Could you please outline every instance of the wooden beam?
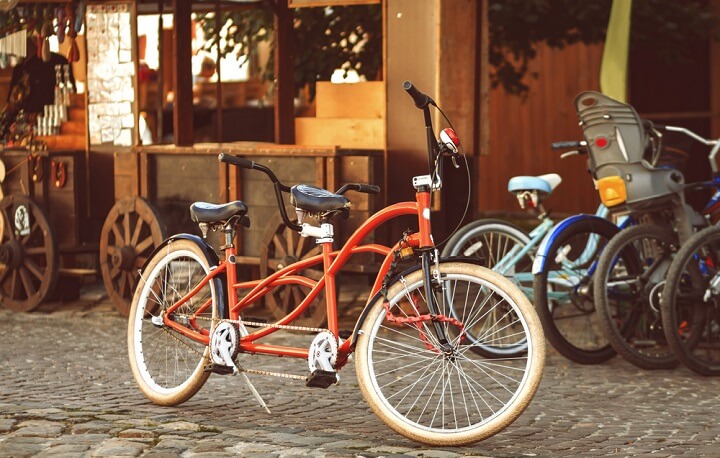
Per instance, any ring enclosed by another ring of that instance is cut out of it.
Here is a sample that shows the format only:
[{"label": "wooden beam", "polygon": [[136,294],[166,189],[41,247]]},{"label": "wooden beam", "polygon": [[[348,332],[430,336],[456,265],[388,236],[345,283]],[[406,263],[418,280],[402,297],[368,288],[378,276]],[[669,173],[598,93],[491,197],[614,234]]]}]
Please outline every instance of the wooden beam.
[{"label": "wooden beam", "polygon": [[381,0],[289,0],[290,8],[309,7],[340,6],[354,5],[373,4],[377,4],[381,2]]},{"label": "wooden beam", "polygon": [[193,135],[194,128],[193,124],[192,83],[192,75],[191,60],[192,56],[191,45],[191,2],[184,0],[173,0],[174,22],[173,34],[174,48],[173,65],[175,89],[173,119],[175,145],[182,146],[192,145],[194,140]]},{"label": "wooden beam", "polygon": [[295,95],[294,76],[293,19],[293,12],[288,6],[288,0],[276,0],[274,24],[275,42],[275,60],[274,64],[275,78],[275,142],[279,144],[294,144],[294,99]]}]

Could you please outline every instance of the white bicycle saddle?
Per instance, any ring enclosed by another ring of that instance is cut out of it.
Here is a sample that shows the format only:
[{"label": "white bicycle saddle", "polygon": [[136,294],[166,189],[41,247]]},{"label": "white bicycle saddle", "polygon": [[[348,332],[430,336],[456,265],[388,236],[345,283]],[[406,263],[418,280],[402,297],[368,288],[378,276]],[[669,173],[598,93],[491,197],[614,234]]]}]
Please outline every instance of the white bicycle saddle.
[{"label": "white bicycle saddle", "polygon": [[515,194],[519,193],[536,191],[537,192],[541,192],[549,195],[562,181],[560,175],[554,173],[537,176],[517,176],[510,179],[508,183],[508,191]]}]

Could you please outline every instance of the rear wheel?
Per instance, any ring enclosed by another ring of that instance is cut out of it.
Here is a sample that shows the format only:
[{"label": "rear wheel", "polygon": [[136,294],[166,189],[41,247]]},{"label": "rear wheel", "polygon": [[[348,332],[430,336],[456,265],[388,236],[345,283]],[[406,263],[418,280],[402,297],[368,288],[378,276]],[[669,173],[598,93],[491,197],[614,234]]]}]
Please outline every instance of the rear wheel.
[{"label": "rear wheel", "polygon": [[[433,277],[442,279],[433,288],[442,315],[452,308],[459,312],[458,322],[441,320],[440,324],[449,338],[447,346],[440,345],[433,322],[412,319],[428,313],[422,269],[403,274],[390,287],[386,298],[380,298],[372,306],[362,326],[356,345],[356,371],[364,397],[376,414],[393,429],[408,438],[432,445],[462,445],[488,438],[505,428],[521,414],[534,397],[541,379],[545,357],[544,339],[539,321],[528,299],[507,279],[483,267],[460,262],[440,262],[438,275],[433,271]],[[527,353],[520,357],[486,358],[471,349],[479,343],[464,339],[465,331],[471,332],[481,327],[487,330],[481,339],[496,346],[516,345],[518,340],[525,341]],[[520,330],[512,339],[506,335],[502,341],[493,341],[503,323],[485,323],[494,316],[486,312],[503,305]]]},{"label": "rear wheel", "polygon": [[669,270],[662,298],[662,317],[667,340],[674,353],[688,368],[702,375],[720,375],[720,227],[712,226],[697,233],[685,243],[679,251]]},{"label": "rear wheel", "polygon": [[610,241],[600,257],[595,275],[594,297],[609,340],[617,352],[631,363],[646,369],[662,369],[675,367],[678,361],[668,344],[663,329],[660,305],[660,296],[665,283],[665,278],[678,246],[676,235],[670,228],[646,224],[624,229]]},{"label": "rear wheel", "polygon": [[[534,251],[530,251],[521,255],[521,251],[532,241],[526,233],[516,226],[501,220],[491,219],[484,219],[475,221],[463,227],[451,237],[442,252],[442,258],[454,256],[470,257],[479,259],[484,266],[509,278],[527,294],[531,294],[532,282],[532,277],[531,273]],[[472,351],[476,351],[487,357],[521,355],[526,351],[526,347],[522,341],[514,346],[495,347],[479,341],[474,332],[468,331],[466,338],[477,345],[471,345]],[[512,335],[515,331],[513,324],[508,322],[503,328],[507,334]],[[494,309],[498,317],[506,316],[502,306]],[[481,336],[485,330],[477,329]]]},{"label": "rear wheel", "polygon": [[[514,225],[504,221],[495,219],[481,219],[468,224],[460,228],[448,241],[442,252],[442,257],[459,256],[474,257],[482,260],[485,266],[492,269],[512,251],[523,247],[530,243],[530,237],[521,229]],[[503,274],[511,275],[516,272],[530,272],[533,259],[532,253],[528,253],[511,266],[503,267]]]},{"label": "rear wheel", "polygon": [[597,258],[611,238],[619,232],[618,228],[608,221],[597,219],[582,219],[569,225],[557,235],[547,248],[543,270],[534,276],[534,292],[535,306],[547,339],[560,354],[573,361],[582,364],[599,364],[612,358],[616,353],[606,337],[601,318],[597,312],[593,296],[593,274],[597,265]]},{"label": "rear wheel", "polygon": [[170,307],[195,288],[210,270],[210,264],[201,248],[191,240],[180,239],[171,242],[154,255],[141,275],[130,309],[128,333],[128,347],[131,370],[140,389],[152,402],[162,405],[177,405],[191,398],[203,385],[210,374],[202,369],[210,362],[208,342],[213,320],[217,319],[217,296],[222,286],[222,280],[216,278],[207,284],[181,306],[172,312],[167,312]]}]

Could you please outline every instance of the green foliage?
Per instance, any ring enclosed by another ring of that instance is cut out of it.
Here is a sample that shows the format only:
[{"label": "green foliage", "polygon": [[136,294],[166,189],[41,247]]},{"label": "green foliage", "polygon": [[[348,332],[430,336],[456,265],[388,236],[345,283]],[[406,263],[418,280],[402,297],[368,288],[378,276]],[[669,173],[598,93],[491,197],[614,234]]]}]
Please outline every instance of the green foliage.
[{"label": "green foliage", "polygon": [[[309,84],[314,95],[314,83],[319,80],[329,80],[335,69],[354,70],[369,80],[376,80],[382,67],[382,11],[379,4],[320,8],[299,8],[294,10],[294,81],[297,89]],[[257,44],[268,40],[273,50],[273,12],[266,3],[253,9],[230,12],[223,17],[223,23],[231,22],[227,40],[221,48],[222,56],[236,51],[237,44],[239,55],[247,55],[252,61],[257,49]],[[215,21],[211,14],[198,19],[208,37],[215,33]],[[272,55],[267,66],[256,73],[268,80],[273,80]],[[207,48],[214,46],[216,42],[212,41],[207,44]]]},{"label": "green foliage", "polygon": [[[228,24],[227,34],[220,49],[221,54],[224,58],[228,54],[237,52],[237,54],[252,62],[256,61],[259,43],[273,40],[273,24],[274,14],[268,5],[264,4],[264,6],[240,11],[225,12],[219,25],[221,30]],[[213,13],[198,17],[198,22],[202,27],[208,40],[203,48],[210,50],[216,46],[218,37],[216,33],[217,24]],[[273,74],[263,75],[266,69],[252,69],[257,73],[270,79]]]},{"label": "green foliage", "polygon": [[382,64],[382,13],[380,5],[359,5],[351,6],[326,8],[301,8],[295,10],[295,83],[298,88],[310,83],[312,93],[315,81],[329,81],[334,70],[340,68],[347,72],[352,69],[369,80],[378,80]]},{"label": "green foliage", "polygon": [[[500,84],[507,92],[523,96],[527,93],[528,87],[524,80],[529,70],[529,62],[536,57],[538,44],[543,42],[551,47],[562,48],[567,45],[579,42],[590,44],[604,41],[612,0],[490,0],[489,9],[490,44],[489,57],[492,66],[491,79],[494,88]],[[708,39],[717,21],[709,11],[705,2],[666,0],[634,0],[631,24],[631,50],[640,49],[655,53],[657,58],[669,63],[680,62],[687,57],[686,51],[699,40]],[[538,75],[531,73],[531,78]]]}]

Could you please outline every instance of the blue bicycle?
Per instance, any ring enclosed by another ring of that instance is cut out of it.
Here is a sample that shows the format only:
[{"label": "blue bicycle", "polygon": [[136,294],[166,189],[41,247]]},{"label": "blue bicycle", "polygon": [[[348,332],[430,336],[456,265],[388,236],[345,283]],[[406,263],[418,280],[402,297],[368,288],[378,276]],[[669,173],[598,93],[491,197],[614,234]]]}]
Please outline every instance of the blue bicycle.
[{"label": "blue bicycle", "polygon": [[[620,231],[609,219],[611,213],[601,204],[594,215],[585,214],[575,215],[555,224],[544,207],[543,202],[563,180],[556,173],[539,176],[520,176],[510,179],[507,190],[516,195],[521,208],[532,208],[537,212],[540,222],[529,234],[513,224],[499,219],[480,219],[463,227],[446,243],[442,256],[468,256],[482,258],[488,267],[514,281],[535,305],[548,341],[564,356],[579,363],[594,364],[605,361],[616,354],[606,337],[593,303],[591,281],[597,256],[610,238]],[[563,157],[587,153],[585,142],[561,142],[553,144],[554,149],[574,148],[576,150],[564,153]],[[498,348],[476,347],[486,352],[504,356],[519,354],[524,350],[520,343],[512,347]],[[504,332],[512,332],[513,324],[508,322]],[[626,218],[621,221],[621,227],[629,224],[630,220]]]}]

